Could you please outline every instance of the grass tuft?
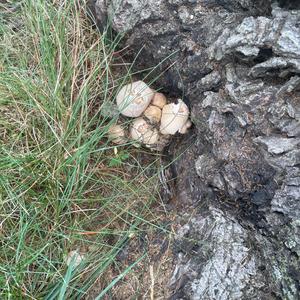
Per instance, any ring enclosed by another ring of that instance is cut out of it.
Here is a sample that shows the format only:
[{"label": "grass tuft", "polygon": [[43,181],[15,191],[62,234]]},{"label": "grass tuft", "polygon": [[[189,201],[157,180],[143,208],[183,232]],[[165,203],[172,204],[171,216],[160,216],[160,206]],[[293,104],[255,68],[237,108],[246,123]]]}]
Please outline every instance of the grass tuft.
[{"label": "grass tuft", "polygon": [[[85,3],[80,0],[29,0],[25,1],[7,1],[1,6],[0,21],[0,241],[0,299],[84,299],[98,284],[102,286],[98,299],[103,298],[110,289],[130,271],[141,258],[125,269],[120,269],[110,281],[107,270],[116,264],[116,257],[132,237],[142,230],[146,230],[159,218],[151,210],[151,204],[155,202],[157,182],[158,158],[145,159],[141,162],[138,157],[145,157],[144,151],[134,149],[129,145],[119,149],[109,143],[106,136],[109,126],[117,121],[119,116],[108,118],[106,112],[113,102],[118,89],[131,78],[130,68],[120,67],[116,59],[120,35],[111,40],[105,32],[101,35],[92,27],[86,15]],[[69,252],[77,249],[84,254],[84,260],[77,267],[73,260],[67,267],[65,258]]]}]

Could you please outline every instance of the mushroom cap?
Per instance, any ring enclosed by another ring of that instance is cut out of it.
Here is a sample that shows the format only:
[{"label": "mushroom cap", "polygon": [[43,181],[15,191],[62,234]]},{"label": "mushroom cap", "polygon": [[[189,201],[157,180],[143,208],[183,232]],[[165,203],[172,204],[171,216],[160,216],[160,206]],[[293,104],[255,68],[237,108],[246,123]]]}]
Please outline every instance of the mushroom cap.
[{"label": "mushroom cap", "polygon": [[121,125],[115,124],[110,127],[108,131],[108,137],[111,139],[113,143],[118,144],[122,144],[126,143],[126,134],[124,129]]},{"label": "mushroom cap", "polygon": [[116,97],[117,106],[121,114],[128,117],[139,117],[149,105],[154,95],[154,91],[143,81],[137,81],[132,83],[128,84],[121,88],[119,92]]},{"label": "mushroom cap", "polygon": [[192,126],[192,122],[189,120],[188,119],[181,129],[179,129],[179,133],[183,134],[187,133],[188,129]]},{"label": "mushroom cap", "polygon": [[160,108],[156,106],[152,105],[151,105],[145,110],[144,114],[146,118],[151,122],[149,123],[155,124],[159,123],[161,119],[161,115],[162,113]]},{"label": "mushroom cap", "polygon": [[66,258],[66,264],[69,266],[72,262],[75,267],[79,266],[83,259],[84,259],[84,255],[82,254],[77,250],[74,250],[69,252]]},{"label": "mushroom cap", "polygon": [[182,128],[187,121],[188,119],[189,114],[189,110],[186,104],[180,99],[178,99],[178,103],[171,103],[164,106],[162,110],[162,115],[160,128],[160,132],[163,134],[169,134],[173,135]]},{"label": "mushroom cap", "polygon": [[159,136],[158,130],[154,128],[150,125],[142,118],[137,118],[132,124],[130,131],[130,135],[132,139],[136,140],[146,145],[151,145],[157,143]]},{"label": "mushroom cap", "polygon": [[155,93],[153,97],[152,102],[151,104],[160,108],[161,109],[167,104],[167,100],[165,96],[163,95],[165,94],[160,93],[156,92],[158,93]]}]

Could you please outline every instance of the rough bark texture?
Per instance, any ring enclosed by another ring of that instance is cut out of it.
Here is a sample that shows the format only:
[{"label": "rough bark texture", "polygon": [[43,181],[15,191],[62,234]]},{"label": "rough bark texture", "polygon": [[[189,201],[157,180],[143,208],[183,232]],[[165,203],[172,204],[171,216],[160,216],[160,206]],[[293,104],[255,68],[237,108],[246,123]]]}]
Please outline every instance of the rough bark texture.
[{"label": "rough bark texture", "polygon": [[[163,71],[172,61],[177,63],[160,78],[159,86],[172,96],[181,96],[190,104],[194,129],[190,136],[179,142],[175,141],[168,151],[169,156],[175,155],[188,144],[188,148],[175,164],[174,169],[178,176],[176,181],[177,199],[183,208],[179,220],[182,224],[175,248],[176,258],[173,277],[169,279],[174,299],[299,299],[300,211],[300,22],[299,1],[280,1],[276,4],[266,0],[99,0],[93,3],[99,24],[104,24],[108,18],[116,32],[126,33],[126,42],[136,54],[143,48],[138,60],[138,67],[150,67],[164,60],[157,72]],[[196,208],[192,218],[183,212],[190,206]]]}]

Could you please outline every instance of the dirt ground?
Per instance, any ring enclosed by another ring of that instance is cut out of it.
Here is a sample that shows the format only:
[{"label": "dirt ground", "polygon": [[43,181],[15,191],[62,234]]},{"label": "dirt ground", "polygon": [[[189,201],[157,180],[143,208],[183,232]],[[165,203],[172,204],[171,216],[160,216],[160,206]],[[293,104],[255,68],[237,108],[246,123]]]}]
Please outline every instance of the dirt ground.
[{"label": "dirt ground", "polygon": [[163,232],[159,229],[155,229],[151,232],[142,233],[137,236],[132,237],[125,248],[119,254],[114,265],[110,266],[104,278],[99,279],[99,283],[94,286],[93,290],[89,292],[85,299],[90,300],[94,299],[105,288],[104,284],[110,283],[120,274],[120,270],[124,270],[135,262],[144,255],[144,258],[109,291],[104,298],[106,300],[110,299],[117,300],[142,299],[149,299],[153,300],[166,299],[170,298],[169,283],[173,269],[173,255],[171,246],[173,226],[167,226],[167,232]]}]

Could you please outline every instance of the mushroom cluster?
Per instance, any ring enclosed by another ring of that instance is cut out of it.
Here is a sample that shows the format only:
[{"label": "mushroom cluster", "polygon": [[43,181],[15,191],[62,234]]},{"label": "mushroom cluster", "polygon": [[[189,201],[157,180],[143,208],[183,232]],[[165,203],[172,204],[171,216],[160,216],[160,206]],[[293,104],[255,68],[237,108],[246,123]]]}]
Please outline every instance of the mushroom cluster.
[{"label": "mushroom cluster", "polygon": [[152,89],[143,81],[137,81],[123,86],[116,97],[117,108],[120,113],[126,117],[135,118],[132,122],[128,132],[120,125],[116,124],[111,126],[109,130],[109,136],[113,143],[118,144],[122,144],[129,140],[134,141],[136,145],[143,145],[152,149],[161,150],[167,143],[171,135],[178,133],[185,134],[192,124],[189,118],[189,110],[186,104],[180,98],[174,103],[168,103],[167,98],[162,93],[156,92]]}]

